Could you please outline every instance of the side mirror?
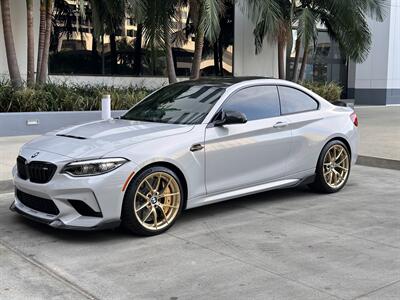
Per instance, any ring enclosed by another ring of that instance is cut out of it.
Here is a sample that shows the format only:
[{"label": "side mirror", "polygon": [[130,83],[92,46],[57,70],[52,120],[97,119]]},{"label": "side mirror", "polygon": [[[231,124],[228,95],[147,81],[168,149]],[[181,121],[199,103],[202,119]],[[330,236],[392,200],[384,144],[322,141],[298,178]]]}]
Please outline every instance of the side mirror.
[{"label": "side mirror", "polygon": [[216,126],[220,126],[232,124],[243,124],[247,122],[247,118],[246,117],[243,113],[235,111],[227,111],[221,110],[217,116],[214,122],[215,127]]}]

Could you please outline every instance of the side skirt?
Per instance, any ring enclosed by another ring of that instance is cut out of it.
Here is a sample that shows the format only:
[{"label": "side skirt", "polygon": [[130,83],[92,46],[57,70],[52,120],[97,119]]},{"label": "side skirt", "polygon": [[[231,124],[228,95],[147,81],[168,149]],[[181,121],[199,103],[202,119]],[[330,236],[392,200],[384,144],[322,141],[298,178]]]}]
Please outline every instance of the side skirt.
[{"label": "side skirt", "polygon": [[291,187],[303,183],[303,180],[297,179],[286,179],[250,187],[245,188],[238,190],[230,191],[215,195],[211,195],[203,198],[192,199],[190,202],[189,200],[186,209],[188,209],[210,204],[219,202],[235,198],[266,191],[286,187]]}]

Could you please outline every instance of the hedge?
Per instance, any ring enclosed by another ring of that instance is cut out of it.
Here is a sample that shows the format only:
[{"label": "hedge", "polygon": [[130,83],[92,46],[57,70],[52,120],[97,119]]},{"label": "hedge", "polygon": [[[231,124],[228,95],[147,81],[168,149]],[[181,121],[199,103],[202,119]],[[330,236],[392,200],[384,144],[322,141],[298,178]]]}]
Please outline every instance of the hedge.
[{"label": "hedge", "polygon": [[[0,82],[0,112],[26,112],[49,111],[84,111],[99,110],[102,95],[107,94],[111,95],[113,110],[126,110],[142,99],[152,91],[143,88],[135,87],[118,88],[99,85],[95,86],[91,85],[84,85],[58,84],[50,83],[34,88],[27,88],[19,90],[14,89],[7,80]],[[304,82],[303,85],[313,91],[320,95],[329,101],[334,101],[340,99],[342,88],[335,83],[320,84],[316,83]]]},{"label": "hedge", "polygon": [[19,90],[14,89],[8,82],[0,82],[0,112],[27,112],[50,111],[84,111],[99,110],[102,96],[110,93],[112,101],[112,110],[127,110],[151,92],[147,89],[134,87],[121,88],[109,87],[100,85],[96,86],[90,85],[78,85],[56,84],[50,83],[34,88],[27,88]]},{"label": "hedge", "polygon": [[326,83],[304,82],[303,81],[302,85],[307,88],[311,90],[325,99],[331,102],[338,101],[341,97],[341,96],[343,89],[341,86],[334,82]]}]

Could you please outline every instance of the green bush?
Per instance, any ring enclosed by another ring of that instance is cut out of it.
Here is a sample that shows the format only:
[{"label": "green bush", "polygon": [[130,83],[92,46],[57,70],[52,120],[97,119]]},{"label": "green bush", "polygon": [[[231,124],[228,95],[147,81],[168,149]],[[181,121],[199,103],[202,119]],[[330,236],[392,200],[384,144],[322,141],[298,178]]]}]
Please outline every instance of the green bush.
[{"label": "green bush", "polygon": [[90,85],[83,85],[59,84],[49,83],[33,89],[29,88],[18,90],[14,89],[8,82],[4,81],[0,83],[0,112],[27,112],[50,111],[84,111],[99,110],[101,105],[101,99],[104,94],[110,94],[112,101],[112,110],[123,110],[128,109],[133,105],[148,95],[150,91],[144,88],[133,87],[121,88],[109,87],[101,85],[96,86]]},{"label": "green bush", "polygon": [[341,96],[343,89],[343,87],[334,82],[326,83],[304,82],[303,81],[302,85],[329,101],[332,102],[339,100]]}]

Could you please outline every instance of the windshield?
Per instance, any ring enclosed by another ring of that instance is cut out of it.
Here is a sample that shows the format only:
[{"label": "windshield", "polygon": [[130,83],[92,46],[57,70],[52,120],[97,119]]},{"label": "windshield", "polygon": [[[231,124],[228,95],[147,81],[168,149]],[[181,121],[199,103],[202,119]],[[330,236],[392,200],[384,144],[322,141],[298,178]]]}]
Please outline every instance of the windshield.
[{"label": "windshield", "polygon": [[167,86],[150,95],[136,105],[124,115],[121,117],[122,119],[142,121],[153,122],[177,124],[200,124],[204,119],[214,105],[225,91],[224,87],[213,85],[201,84],[193,82],[179,83]]}]

